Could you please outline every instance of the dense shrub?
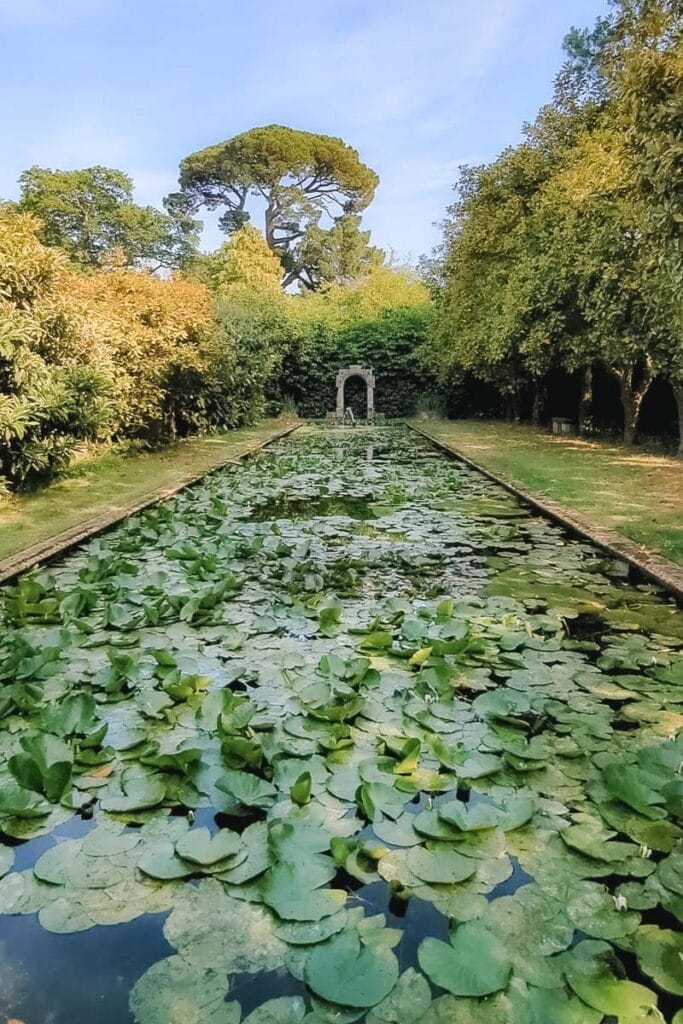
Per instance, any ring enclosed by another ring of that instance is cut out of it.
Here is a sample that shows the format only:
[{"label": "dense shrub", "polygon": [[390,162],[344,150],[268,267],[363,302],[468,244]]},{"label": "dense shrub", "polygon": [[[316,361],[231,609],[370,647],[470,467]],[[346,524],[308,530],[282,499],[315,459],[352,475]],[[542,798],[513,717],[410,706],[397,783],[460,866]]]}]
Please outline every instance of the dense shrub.
[{"label": "dense shrub", "polygon": [[[413,415],[420,397],[435,390],[435,380],[421,358],[421,350],[427,334],[429,319],[429,308],[425,305],[384,310],[372,319],[338,325],[316,321],[295,340],[293,347],[285,357],[278,383],[283,394],[292,396],[301,414],[308,417],[321,417],[335,408],[336,394],[335,377],[338,370],[355,364],[374,369],[377,381],[375,400],[376,411],[392,416]],[[362,395],[360,405],[355,411],[364,415],[364,399]]]}]

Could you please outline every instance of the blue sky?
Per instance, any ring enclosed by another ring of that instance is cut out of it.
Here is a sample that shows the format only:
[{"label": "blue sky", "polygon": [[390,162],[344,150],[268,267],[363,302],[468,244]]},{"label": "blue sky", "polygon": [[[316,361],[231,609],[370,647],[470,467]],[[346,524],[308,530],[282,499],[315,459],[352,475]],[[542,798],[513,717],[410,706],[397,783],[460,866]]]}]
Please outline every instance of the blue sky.
[{"label": "blue sky", "polygon": [[[321,0],[316,4],[293,4],[277,0],[0,0],[0,197],[15,197],[17,175],[31,164],[70,169],[99,163],[124,169],[135,179],[137,201],[156,204],[176,185],[178,162],[184,155],[256,125],[278,123],[344,137],[379,174],[382,182],[365,220],[375,241],[404,261],[429,250],[439,237],[433,222],[441,220],[460,164],[486,161],[519,138],[521,125],[550,97],[554,73],[560,65],[562,37],[571,25],[588,26],[607,8],[607,0]],[[205,243],[212,248],[220,239],[216,227],[206,222]]]}]

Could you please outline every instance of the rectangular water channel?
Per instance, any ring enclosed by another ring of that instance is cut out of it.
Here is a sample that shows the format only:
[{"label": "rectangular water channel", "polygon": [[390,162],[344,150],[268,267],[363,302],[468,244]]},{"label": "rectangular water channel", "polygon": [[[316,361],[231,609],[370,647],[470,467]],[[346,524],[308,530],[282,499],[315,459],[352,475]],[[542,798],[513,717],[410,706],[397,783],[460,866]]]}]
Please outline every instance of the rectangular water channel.
[{"label": "rectangular water channel", "polygon": [[305,428],[244,463],[219,472],[2,591],[0,793],[0,1020],[38,1024],[351,1024],[582,1024],[681,1021],[683,886],[683,716],[683,613],[655,587],[629,580],[625,567],[521,506],[501,488],[403,428]]}]

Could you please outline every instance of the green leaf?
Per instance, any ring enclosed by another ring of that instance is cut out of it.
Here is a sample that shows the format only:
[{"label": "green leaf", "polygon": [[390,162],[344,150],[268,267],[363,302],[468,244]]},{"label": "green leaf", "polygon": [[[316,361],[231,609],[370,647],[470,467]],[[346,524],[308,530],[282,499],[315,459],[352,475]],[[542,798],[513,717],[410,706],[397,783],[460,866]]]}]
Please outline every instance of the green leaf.
[{"label": "green leaf", "polygon": [[196,828],[184,834],[175,844],[175,851],[180,857],[189,862],[203,866],[209,866],[237,854],[241,845],[239,835],[227,829],[221,829],[212,836],[208,828]]},{"label": "green leaf", "polygon": [[644,986],[618,976],[615,972],[619,967],[609,946],[604,943],[587,940],[578,944],[567,956],[565,976],[572,990],[588,1005],[604,1014],[613,1015],[619,1019],[620,1024],[633,1024],[656,1017],[657,996]]},{"label": "green leaf", "polygon": [[41,720],[44,728],[49,732],[59,737],[85,736],[91,731],[97,719],[95,702],[91,694],[70,694],[58,703],[44,709],[41,715]]},{"label": "green leaf", "polygon": [[477,922],[469,922],[458,926],[449,944],[433,938],[424,939],[418,950],[418,958],[420,965],[433,983],[458,996],[484,996],[503,989],[507,984],[513,968],[505,946],[493,933]]},{"label": "green leaf", "polygon": [[133,812],[155,807],[164,801],[166,794],[166,782],[158,775],[141,776],[130,772],[124,772],[121,777],[120,784],[120,793],[113,792],[104,796],[101,801],[101,809],[114,813],[122,813]]},{"label": "green leaf", "polygon": [[358,932],[354,929],[345,929],[325,942],[314,947],[305,962],[304,973],[305,980],[311,990],[329,1002],[352,1007],[371,1007],[381,1002],[393,988],[398,978],[399,970],[398,960],[392,951],[381,944],[370,946],[361,942]]},{"label": "green leaf", "polygon": [[304,921],[288,921],[280,922],[274,925],[274,933],[285,942],[294,945],[311,945],[324,941],[341,930],[345,926],[347,919],[346,910],[342,910],[337,913],[314,922]]},{"label": "green leaf", "polygon": [[22,736],[20,742],[24,752],[10,757],[8,764],[9,770],[20,785],[44,794],[50,802],[55,803],[59,801],[71,784],[73,761],[73,754],[69,747],[58,738],[48,733],[41,733],[28,736]]},{"label": "green leaf", "polygon": [[303,999],[298,996],[288,996],[269,1000],[263,1003],[243,1019],[242,1024],[301,1024],[306,1012],[306,1008]]},{"label": "green leaf", "polygon": [[431,850],[420,847],[413,847],[408,851],[407,862],[409,869],[424,882],[442,884],[452,884],[463,881],[475,873],[477,866],[476,860],[462,855],[448,846],[443,845]]},{"label": "green leaf", "polygon": [[228,985],[225,975],[209,968],[203,969],[193,964],[189,964],[176,954],[152,965],[135,984],[130,996],[130,1009],[137,1024],[239,1024],[241,1014],[239,1004],[225,1002]]},{"label": "green leaf", "polygon": [[316,859],[310,856],[303,858],[295,863],[282,861],[270,868],[261,884],[262,899],[285,921],[317,921],[324,917],[336,914],[346,901],[346,894],[343,890],[321,889],[317,888],[332,879],[337,871],[331,859],[320,857]]},{"label": "green leaf", "polygon": [[269,808],[274,802],[277,792],[276,788],[270,783],[246,772],[236,771],[228,771],[216,781],[217,788],[228,794],[236,803],[244,806],[265,809]]},{"label": "green leaf", "polygon": [[310,772],[306,771],[300,775],[290,789],[290,797],[293,803],[299,806],[303,806],[309,803],[311,798],[312,777]]},{"label": "green leaf", "polygon": [[183,860],[176,854],[173,842],[166,841],[146,847],[138,861],[138,867],[145,874],[152,878],[160,880],[169,880],[180,879],[188,877],[197,871],[197,866]]},{"label": "green leaf", "polygon": [[469,806],[459,801],[456,801],[439,806],[438,815],[440,819],[460,830],[466,832],[473,832],[495,828],[501,819],[501,814],[497,807],[482,802]]},{"label": "green leaf", "polygon": [[658,806],[665,803],[665,797],[651,788],[651,776],[640,769],[629,765],[611,764],[604,769],[603,778],[605,787],[610,795],[621,801],[647,817],[655,818],[664,816],[664,811]]},{"label": "green leaf", "polygon": [[634,946],[640,969],[654,981],[659,989],[683,997],[683,935],[679,932],[659,928],[655,925],[644,925],[635,933]]},{"label": "green leaf", "polygon": [[0,788],[0,815],[13,816],[22,819],[38,819],[44,817],[50,813],[51,807],[38,793],[11,782],[5,782]]},{"label": "green leaf", "polygon": [[371,1010],[367,1018],[367,1024],[419,1024],[431,1002],[431,991],[426,979],[411,967],[406,970],[399,978],[393,990],[379,1003]]}]

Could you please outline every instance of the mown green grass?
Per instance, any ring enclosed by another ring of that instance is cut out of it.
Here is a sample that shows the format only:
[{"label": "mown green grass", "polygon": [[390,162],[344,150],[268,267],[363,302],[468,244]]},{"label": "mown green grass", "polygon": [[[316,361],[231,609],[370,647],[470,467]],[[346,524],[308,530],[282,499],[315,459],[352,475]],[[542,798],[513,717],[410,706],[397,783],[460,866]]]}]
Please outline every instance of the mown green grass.
[{"label": "mown green grass", "polygon": [[540,495],[549,497],[678,564],[683,566],[683,463],[672,457],[652,454],[621,445],[573,437],[561,438],[529,427],[498,422],[428,420],[417,424],[438,439],[454,446],[478,463]]},{"label": "mown green grass", "polygon": [[5,558],[101,515],[122,510],[151,492],[183,482],[215,467],[267,439],[285,426],[284,422],[269,420],[257,425],[214,436],[189,439],[155,452],[120,453],[110,451],[79,463],[64,477],[42,490],[32,493],[0,498],[0,558]]}]

